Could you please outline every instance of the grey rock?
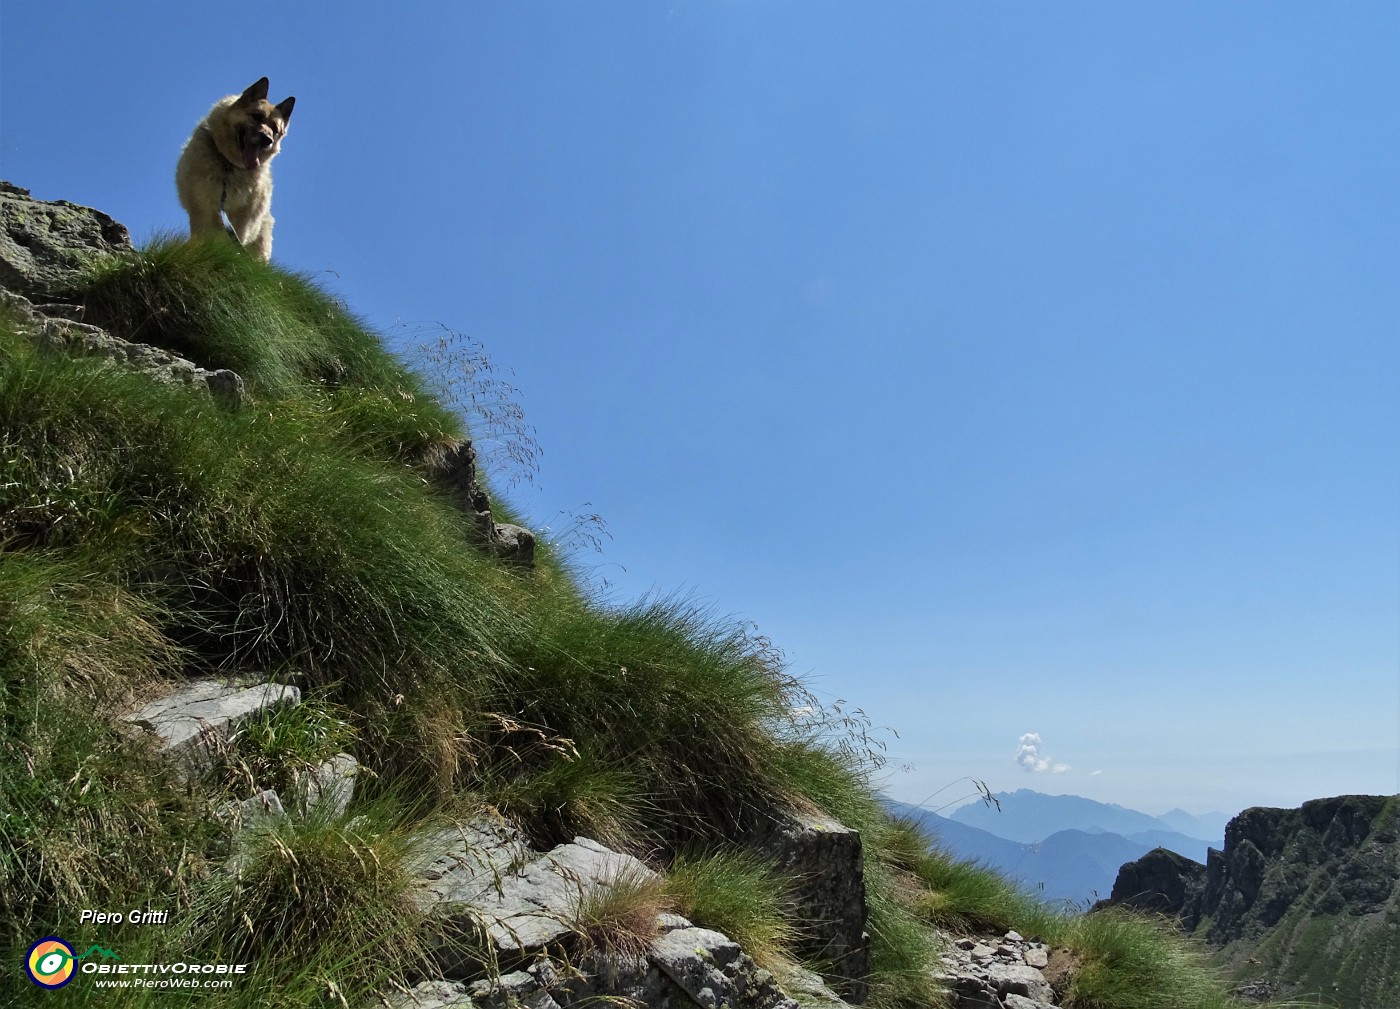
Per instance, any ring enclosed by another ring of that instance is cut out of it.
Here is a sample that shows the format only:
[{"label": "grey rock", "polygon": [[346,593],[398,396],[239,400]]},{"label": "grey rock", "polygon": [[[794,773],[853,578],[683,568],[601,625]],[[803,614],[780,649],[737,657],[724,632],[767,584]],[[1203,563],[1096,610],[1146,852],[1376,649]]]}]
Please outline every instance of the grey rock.
[{"label": "grey rock", "polygon": [[1053,1005],[1016,994],[1008,994],[1002,1002],[1006,1009],[1056,1009]]},{"label": "grey rock", "polygon": [[32,298],[48,300],[70,285],[73,273],[89,264],[99,255],[132,252],[130,236],[125,227],[101,211],[64,201],[42,201],[33,199],[27,190],[0,180],[0,286]]},{"label": "grey rock", "polygon": [[1002,997],[1011,994],[1019,995],[1042,1001],[1053,1001],[1054,993],[1041,971],[1024,964],[1011,964],[993,963],[986,966],[987,977],[996,985],[996,993]]},{"label": "grey rock", "polygon": [[474,1003],[465,986],[460,982],[438,979],[422,981],[407,992],[397,992],[385,998],[385,1002],[390,1009],[470,1009]]},{"label": "grey rock", "polygon": [[494,523],[494,551],[499,555],[519,565],[529,567],[534,565],[535,537],[531,531],[515,524],[505,523]]},{"label": "grey rock", "polygon": [[1048,966],[1049,954],[1043,943],[1030,941],[1013,932],[999,938],[982,937],[983,942],[967,938],[952,940],[942,956],[945,969],[935,977],[949,995],[950,1009],[1004,1009],[1013,997],[1024,998],[1029,1005],[1054,1007],[1054,992],[1041,971],[1026,961],[1031,960]]},{"label": "grey rock", "polygon": [[205,679],[188,682],[125,717],[126,721],[152,732],[158,737],[160,749],[176,762],[176,766],[193,775],[211,766],[211,749],[226,740],[238,724],[251,715],[299,703],[300,693],[296,686],[271,683],[241,685],[220,680]]},{"label": "grey rock", "polygon": [[694,1004],[688,995],[644,956],[607,955],[595,951],[583,954],[574,963],[570,976],[552,987],[551,991],[558,1003],[568,1009],[594,1009],[606,1005],[645,1007],[649,1009],[694,1009]]},{"label": "grey rock", "polygon": [[473,1003],[486,1009],[514,1009],[521,1006],[531,1009],[559,1009],[559,1005],[534,972],[514,971],[493,979],[474,982],[468,989]]},{"label": "grey rock", "polygon": [[1236,999],[1248,1002],[1266,1003],[1273,1000],[1277,993],[1274,985],[1267,982],[1252,982],[1234,988],[1231,993]]},{"label": "grey rock", "polygon": [[847,1001],[858,1005],[868,997],[868,978],[871,968],[870,940],[865,931],[867,909],[865,895],[862,840],[859,833],[826,816],[789,813],[761,842],[777,870],[796,879],[793,897],[800,938],[796,950],[804,960],[825,965],[823,977]]},{"label": "grey rock", "polygon": [[343,752],[332,756],[298,781],[297,805],[304,812],[315,812],[334,818],[344,813],[354,795],[355,778],[361,767],[353,755]]},{"label": "grey rock", "polygon": [[235,832],[260,823],[279,818],[285,815],[283,805],[276,791],[267,789],[245,800],[226,803],[215,813],[219,818],[227,821]]},{"label": "grey rock", "polygon": [[804,1009],[844,1009],[848,1004],[832,989],[827,985],[819,974],[801,967],[789,967],[784,973],[780,983],[783,990]]},{"label": "grey rock", "polygon": [[625,878],[648,879],[656,875],[634,857],[613,851],[584,837],[535,857],[514,832],[504,827],[484,831],[474,824],[461,829],[456,840],[439,831],[433,840],[448,843],[424,867],[418,898],[422,907],[439,911],[445,926],[436,943],[446,976],[452,977],[475,966],[475,952],[454,942],[452,936],[483,933],[493,948],[495,958],[506,965],[522,963],[574,933],[577,909],[591,891]]},{"label": "grey rock", "polygon": [[1025,950],[1022,954],[1022,959],[1028,966],[1039,969],[1043,969],[1048,966],[1048,952],[1043,948],[1033,947]]}]

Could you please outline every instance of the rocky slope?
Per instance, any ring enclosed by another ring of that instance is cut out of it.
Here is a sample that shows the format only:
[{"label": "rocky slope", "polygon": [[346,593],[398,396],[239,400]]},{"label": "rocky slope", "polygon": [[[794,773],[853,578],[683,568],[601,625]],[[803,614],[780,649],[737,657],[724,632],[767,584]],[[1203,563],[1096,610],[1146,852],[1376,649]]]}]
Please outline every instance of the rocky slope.
[{"label": "rocky slope", "polygon": [[1325,1004],[1354,1009],[1391,1009],[1400,1002],[1400,796],[1344,796],[1310,801],[1298,809],[1250,808],[1227,825],[1223,850],[1211,850],[1205,866],[1160,848],[1122,867],[1112,892],[1112,903],[1175,915],[1183,928],[1216,949],[1218,960],[1247,992],[1264,997],[1320,996]]},{"label": "rocky slope", "polygon": [[[586,837],[538,846],[505,817],[432,819],[415,826],[409,841],[410,899],[430,927],[417,938],[432,949],[431,970],[380,989],[377,1005],[412,1006],[526,1005],[542,1009],[615,1001],[651,1006],[753,1009],[795,1009],[797,1004],[835,1009],[867,1001],[873,969],[867,856],[861,834],[819,813],[775,807],[761,811],[769,828],[745,841],[792,884],[788,899],[796,937],[791,953],[821,968],[823,976],[790,964],[776,977],[727,936],[667,912],[629,923],[631,945],[621,949],[591,941],[581,908],[620,887],[646,886],[663,877],[667,866]],[[133,254],[126,229],[102,213],[68,203],[33,200],[24,189],[0,182],[0,309],[9,332],[53,355],[98,358],[109,366],[182,387],[233,414],[249,407],[251,385],[233,370],[203,366],[171,350],[120,337],[86,320],[83,307],[64,301],[71,278],[96,256]],[[250,726],[308,707],[301,690],[260,673],[164,679],[134,705],[112,712],[113,729],[156,756],[191,793],[205,788],[234,738]],[[282,784],[251,777],[240,800],[212,802],[214,849],[230,852],[201,871],[228,880],[244,877],[269,842],[295,866],[297,859],[276,839],[289,823],[333,824],[332,843],[352,852],[361,871],[374,848],[374,825],[354,807],[374,754],[361,750],[328,754]],[[1055,969],[1058,950],[1010,931],[968,927],[957,937],[927,929],[946,952],[923,972],[953,1007],[1054,1008],[1069,989],[1070,975]],[[464,439],[419,462],[442,496],[467,515],[475,546],[518,570],[533,567],[533,540],[526,529],[495,521],[476,477],[472,445]],[[27,746],[18,735],[0,739],[8,761]],[[0,843],[0,862],[13,853]]]}]

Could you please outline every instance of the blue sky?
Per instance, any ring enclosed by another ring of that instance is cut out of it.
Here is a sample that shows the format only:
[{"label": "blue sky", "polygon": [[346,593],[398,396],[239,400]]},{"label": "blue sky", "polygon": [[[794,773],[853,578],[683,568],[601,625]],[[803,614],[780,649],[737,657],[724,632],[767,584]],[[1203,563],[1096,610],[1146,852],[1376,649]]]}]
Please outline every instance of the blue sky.
[{"label": "blue sky", "polygon": [[477,338],[512,376],[543,451],[538,477],[511,497],[534,524],[562,528],[571,512],[601,513],[613,539],[578,561],[622,600],[654,591],[689,593],[760,627],[825,699],[843,698],[889,728],[890,794],[915,802],[961,776],[1164,811],[1288,804],[1331,793],[1400,791],[1400,68],[1400,7],[1393,3],[657,2],[247,4],[5,0],[0,10],[0,174],[39,196],[102,207],[143,238],[185,226],[171,179],[181,143],[212,101],[268,74],[274,101],[295,94],[298,106],[276,167],[274,259],[318,277],[399,344],[439,322]]}]

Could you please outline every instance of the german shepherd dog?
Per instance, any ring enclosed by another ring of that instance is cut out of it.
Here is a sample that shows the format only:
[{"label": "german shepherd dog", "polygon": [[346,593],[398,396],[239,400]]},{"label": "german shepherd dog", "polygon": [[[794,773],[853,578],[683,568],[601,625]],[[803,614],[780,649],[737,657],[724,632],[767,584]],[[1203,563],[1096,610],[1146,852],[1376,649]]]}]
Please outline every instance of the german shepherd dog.
[{"label": "german shepherd dog", "polygon": [[195,128],[180,157],[175,175],[179,200],[189,216],[191,239],[225,230],[222,215],[226,213],[234,235],[245,248],[264,262],[270,259],[274,218],[270,214],[272,182],[268,164],[279,151],[296,98],[290,96],[275,106],[267,100],[269,81],[264,76],[239,95],[230,95],[218,101]]}]

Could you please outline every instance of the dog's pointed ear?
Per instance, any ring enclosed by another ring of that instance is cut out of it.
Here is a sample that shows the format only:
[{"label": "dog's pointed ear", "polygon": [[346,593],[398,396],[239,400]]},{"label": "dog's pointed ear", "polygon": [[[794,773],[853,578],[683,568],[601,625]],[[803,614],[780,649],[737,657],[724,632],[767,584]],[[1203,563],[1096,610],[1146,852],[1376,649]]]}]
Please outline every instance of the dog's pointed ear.
[{"label": "dog's pointed ear", "polygon": [[240,97],[239,101],[248,104],[252,104],[266,99],[269,91],[269,80],[265,75],[246,89]]},{"label": "dog's pointed ear", "polygon": [[294,107],[295,96],[287,98],[276,106],[284,121],[289,119]]}]

